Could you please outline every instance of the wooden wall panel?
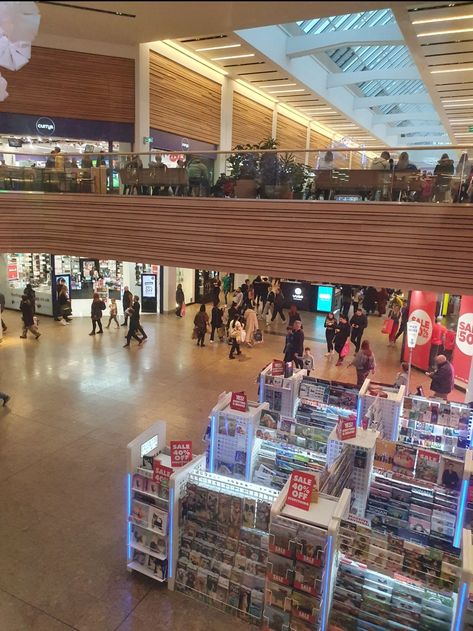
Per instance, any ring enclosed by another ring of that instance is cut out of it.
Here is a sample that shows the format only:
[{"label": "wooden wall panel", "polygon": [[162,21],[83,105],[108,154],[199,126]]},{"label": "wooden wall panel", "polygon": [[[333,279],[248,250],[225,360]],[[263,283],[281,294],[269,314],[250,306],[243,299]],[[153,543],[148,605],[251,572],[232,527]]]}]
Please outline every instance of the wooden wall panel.
[{"label": "wooden wall panel", "polygon": [[311,129],[310,136],[310,150],[326,149],[330,147],[331,140],[329,137],[325,136],[319,132]]},{"label": "wooden wall panel", "polygon": [[234,91],[233,98],[233,117],[232,140],[232,146],[250,144],[255,144],[272,135],[272,121],[273,111],[266,107]]},{"label": "wooden wall panel", "polygon": [[39,47],[33,47],[30,62],[16,73],[2,69],[2,74],[8,82],[9,97],[0,104],[0,112],[118,122],[134,122],[134,59],[129,59]]},{"label": "wooden wall panel", "polygon": [[[377,203],[347,203],[286,200],[264,200],[148,197],[144,196],[108,196],[72,194],[55,194],[3,193],[0,217],[0,251],[68,253],[93,258],[143,261],[177,267],[219,269],[311,280],[441,291],[460,294],[473,294],[473,224],[471,220],[473,205],[457,205]],[[235,216],[241,226],[251,226],[251,230],[240,230],[235,239]],[[297,229],[288,229],[288,217],[297,217]],[[294,252],[297,256],[281,256],[285,252]]]},{"label": "wooden wall panel", "polygon": [[163,56],[151,51],[150,56],[150,126],[153,128],[213,144],[219,145],[220,139],[221,85]]},{"label": "wooden wall panel", "polygon": [[[306,146],[307,128],[303,125],[292,120],[278,113],[277,120],[277,132],[276,136],[279,144],[279,149],[293,149],[305,151]],[[298,154],[298,160],[304,162],[304,154]]]}]

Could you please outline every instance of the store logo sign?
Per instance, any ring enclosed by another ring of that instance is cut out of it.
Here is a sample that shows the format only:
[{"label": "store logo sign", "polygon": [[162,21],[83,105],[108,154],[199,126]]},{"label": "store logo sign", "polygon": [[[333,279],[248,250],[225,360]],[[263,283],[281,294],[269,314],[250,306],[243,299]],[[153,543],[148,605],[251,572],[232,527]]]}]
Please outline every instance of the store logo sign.
[{"label": "store logo sign", "polygon": [[292,297],[293,301],[302,301],[304,297],[303,298],[303,293],[301,288],[300,287],[296,287],[294,290]]},{"label": "store logo sign", "polygon": [[417,340],[417,345],[423,345],[427,344],[430,340],[432,335],[432,321],[429,315],[425,310],[421,309],[416,309],[410,314],[409,320],[418,322],[420,326],[418,335]]},{"label": "store logo sign", "polygon": [[48,136],[53,134],[55,130],[55,124],[53,120],[49,118],[45,117],[40,117],[36,122],[36,129],[39,134]]},{"label": "store logo sign", "polygon": [[459,317],[456,339],[456,344],[461,352],[468,356],[473,356],[473,313],[465,313]]}]

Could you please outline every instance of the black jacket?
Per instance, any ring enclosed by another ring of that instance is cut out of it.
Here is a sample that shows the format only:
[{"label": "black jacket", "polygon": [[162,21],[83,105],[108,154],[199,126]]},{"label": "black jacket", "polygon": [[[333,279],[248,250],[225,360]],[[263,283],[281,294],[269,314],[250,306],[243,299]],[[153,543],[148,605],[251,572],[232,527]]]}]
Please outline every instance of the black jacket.
[{"label": "black jacket", "polygon": [[184,302],[184,294],[182,289],[177,289],[176,292],[176,302],[178,305],[182,305]]},{"label": "black jacket", "polygon": [[343,324],[339,323],[336,327],[336,331],[334,341],[335,350],[336,349],[338,353],[344,345],[350,334],[350,325],[347,323]]},{"label": "black jacket", "polygon": [[292,336],[292,340],[291,344],[293,353],[299,355],[297,356],[302,356],[304,352],[304,333],[302,329],[296,330],[298,331],[293,331]]},{"label": "black jacket", "polygon": [[354,332],[358,332],[362,331],[367,327],[368,323],[367,318],[365,314],[359,316],[355,315],[353,315],[350,321],[350,325],[352,326],[357,325],[353,329]]},{"label": "black jacket", "polygon": [[33,314],[33,310],[32,306],[29,301],[22,301],[20,304],[20,309],[22,313],[22,318],[25,326],[28,327],[34,324]]},{"label": "black jacket", "polygon": [[129,291],[125,291],[122,298],[123,309],[125,310],[129,307],[132,306],[133,300],[133,294]]},{"label": "black jacket", "polygon": [[139,301],[135,301],[132,303],[132,307],[135,313],[136,318],[137,318],[139,321],[140,317],[141,306]]},{"label": "black jacket", "polygon": [[431,390],[440,394],[446,394],[450,393],[453,389],[454,383],[454,374],[452,366],[450,362],[446,361],[438,367],[432,376],[431,386]]},{"label": "black jacket", "polygon": [[219,308],[215,306],[212,308],[211,315],[211,325],[217,327],[217,328],[222,326],[222,309]]},{"label": "black jacket", "polygon": [[275,295],[274,301],[274,305],[277,307],[281,307],[284,305],[284,301],[285,299],[283,294],[282,291]]},{"label": "black jacket", "polygon": [[102,316],[102,312],[105,308],[105,304],[102,299],[97,301],[92,301],[91,308],[91,318],[95,320],[100,320]]}]

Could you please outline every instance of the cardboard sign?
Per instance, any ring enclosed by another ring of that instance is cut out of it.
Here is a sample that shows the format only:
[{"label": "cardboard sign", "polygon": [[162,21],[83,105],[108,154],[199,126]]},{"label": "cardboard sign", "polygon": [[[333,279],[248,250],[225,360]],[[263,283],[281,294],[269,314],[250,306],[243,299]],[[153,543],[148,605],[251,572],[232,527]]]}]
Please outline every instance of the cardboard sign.
[{"label": "cardboard sign", "polygon": [[272,361],[271,370],[272,376],[284,376],[285,372],[285,365],[284,361],[275,359]]},{"label": "cardboard sign", "polygon": [[230,406],[231,409],[242,412],[247,412],[247,395],[243,392],[232,392]]},{"label": "cardboard sign", "polygon": [[317,487],[317,480],[315,475],[300,471],[293,471],[291,475],[286,504],[307,511],[309,510],[313,492]]},{"label": "cardboard sign", "polygon": [[172,474],[173,473],[173,469],[169,467],[164,466],[159,460],[153,460],[153,481],[157,483],[167,482]]},{"label": "cardboard sign", "polygon": [[348,417],[344,417],[340,416],[338,421],[336,430],[337,438],[341,441],[352,439],[356,437],[357,422],[355,414]]},{"label": "cardboard sign", "polygon": [[183,466],[192,460],[192,441],[170,441],[171,463],[172,467],[179,467]]}]

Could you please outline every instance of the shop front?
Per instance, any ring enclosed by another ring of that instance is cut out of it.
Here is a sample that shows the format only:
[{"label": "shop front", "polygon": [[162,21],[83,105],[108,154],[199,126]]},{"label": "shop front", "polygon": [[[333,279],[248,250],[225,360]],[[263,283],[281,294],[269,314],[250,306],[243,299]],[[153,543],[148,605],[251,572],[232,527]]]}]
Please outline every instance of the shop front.
[{"label": "shop front", "polygon": [[211,301],[213,297],[213,288],[215,281],[219,280],[219,271],[209,270],[195,270],[195,303],[205,303]]},{"label": "shop front", "polygon": [[280,282],[280,286],[285,299],[285,307],[288,308],[294,303],[300,311],[305,311],[327,313],[331,311],[336,313],[340,308],[341,298],[340,289],[332,285],[321,285],[307,281],[302,281],[283,279]]}]

